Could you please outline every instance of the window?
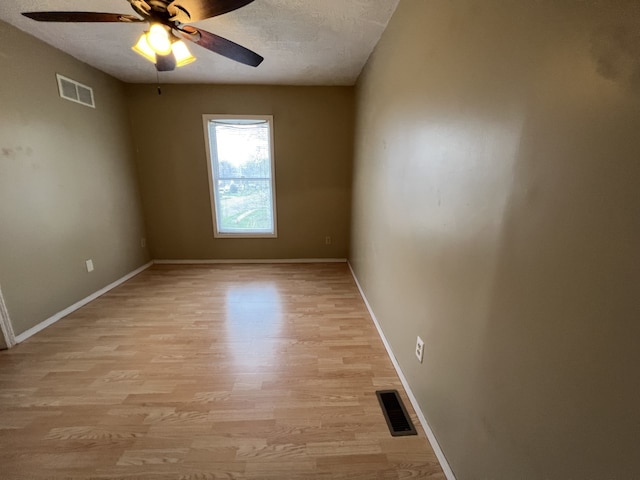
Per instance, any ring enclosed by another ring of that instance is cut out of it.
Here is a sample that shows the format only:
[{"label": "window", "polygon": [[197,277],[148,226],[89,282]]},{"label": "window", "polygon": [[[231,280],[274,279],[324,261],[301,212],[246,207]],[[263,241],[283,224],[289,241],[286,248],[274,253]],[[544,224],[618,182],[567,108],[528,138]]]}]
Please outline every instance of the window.
[{"label": "window", "polygon": [[203,115],[207,147],[210,187],[213,206],[214,237],[277,237],[273,150],[273,118],[269,116],[247,116]]}]

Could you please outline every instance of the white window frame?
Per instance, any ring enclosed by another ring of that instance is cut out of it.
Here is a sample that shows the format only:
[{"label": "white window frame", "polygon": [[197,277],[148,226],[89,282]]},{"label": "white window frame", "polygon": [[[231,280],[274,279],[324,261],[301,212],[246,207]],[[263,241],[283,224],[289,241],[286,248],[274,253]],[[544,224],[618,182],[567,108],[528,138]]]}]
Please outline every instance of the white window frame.
[{"label": "white window frame", "polygon": [[[211,207],[213,224],[213,232],[215,238],[277,238],[277,213],[276,200],[275,177],[274,134],[273,115],[237,115],[215,114],[203,114],[203,124],[206,147]],[[212,148],[212,144],[210,136],[209,123],[216,120],[263,120],[267,122],[269,126],[269,143],[271,175],[271,194],[273,221],[273,232],[222,232],[218,223],[218,201],[216,185],[218,180],[214,166],[214,160],[217,164],[217,151]]]}]

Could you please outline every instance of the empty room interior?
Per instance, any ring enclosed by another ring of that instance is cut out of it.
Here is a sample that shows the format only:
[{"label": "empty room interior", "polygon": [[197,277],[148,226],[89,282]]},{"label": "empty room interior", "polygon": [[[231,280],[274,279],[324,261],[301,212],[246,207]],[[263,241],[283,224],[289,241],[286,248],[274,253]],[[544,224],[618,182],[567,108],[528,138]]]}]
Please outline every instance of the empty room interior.
[{"label": "empty room interior", "polygon": [[640,478],[640,5],[636,0],[503,1],[499,0],[158,0],[18,1],[0,4],[0,461],[1,479],[251,479],[632,480]]}]

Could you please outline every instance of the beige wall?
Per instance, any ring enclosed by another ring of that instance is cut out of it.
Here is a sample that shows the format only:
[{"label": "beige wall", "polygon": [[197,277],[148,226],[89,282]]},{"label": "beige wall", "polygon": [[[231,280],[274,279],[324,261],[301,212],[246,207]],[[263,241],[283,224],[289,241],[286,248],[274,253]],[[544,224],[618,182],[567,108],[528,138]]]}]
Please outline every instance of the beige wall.
[{"label": "beige wall", "polygon": [[[291,258],[346,258],[348,252],[353,130],[354,89],[342,87],[300,87],[171,85],[163,87],[161,97],[154,85],[128,85],[127,91],[133,130],[136,141],[142,193],[151,251],[155,259],[250,259]],[[214,239],[202,118],[202,114],[244,114],[273,115],[278,228],[278,239]],[[332,245],[325,245],[325,236],[333,237]]]},{"label": "beige wall", "polygon": [[[132,146],[122,84],[4,23],[0,22],[0,146],[0,281],[16,335],[21,333],[145,263],[149,254],[139,246],[144,231]],[[91,109],[59,98],[55,76],[56,72],[93,87],[97,108]],[[93,258],[96,270],[89,275],[85,268],[85,259]]]},{"label": "beige wall", "polygon": [[[640,193],[640,12],[638,2],[538,2],[403,0],[358,84],[351,262],[421,406],[459,480],[500,479],[634,479],[640,476],[638,441],[640,437]],[[413,353],[417,334],[426,341],[424,363],[419,365]]]}]

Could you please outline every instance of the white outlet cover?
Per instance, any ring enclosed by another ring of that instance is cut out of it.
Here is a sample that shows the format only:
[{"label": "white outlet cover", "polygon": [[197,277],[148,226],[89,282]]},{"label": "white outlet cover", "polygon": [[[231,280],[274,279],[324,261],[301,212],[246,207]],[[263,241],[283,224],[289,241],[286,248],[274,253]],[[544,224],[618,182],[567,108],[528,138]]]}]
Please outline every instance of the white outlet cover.
[{"label": "white outlet cover", "polygon": [[86,261],[86,264],[87,272],[92,272],[94,269],[93,261],[90,259]]},{"label": "white outlet cover", "polygon": [[424,341],[418,335],[417,339],[416,348],[415,354],[421,364],[423,362],[424,352]]}]

